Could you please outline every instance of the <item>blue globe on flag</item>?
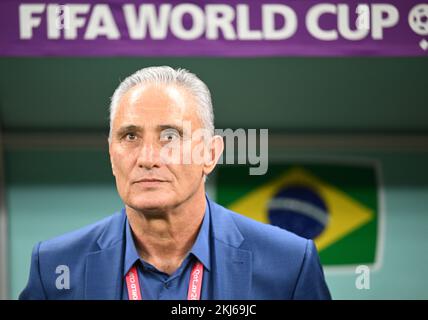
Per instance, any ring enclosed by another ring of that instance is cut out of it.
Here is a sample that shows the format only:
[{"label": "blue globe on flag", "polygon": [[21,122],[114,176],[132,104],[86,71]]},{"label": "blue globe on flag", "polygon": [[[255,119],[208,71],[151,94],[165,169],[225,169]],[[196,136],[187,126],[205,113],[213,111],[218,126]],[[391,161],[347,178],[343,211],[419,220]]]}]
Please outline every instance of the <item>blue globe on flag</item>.
[{"label": "blue globe on flag", "polygon": [[327,205],[320,195],[311,187],[303,185],[287,185],[279,190],[268,203],[268,214],[270,223],[277,226],[292,232],[307,239],[314,239],[321,234],[328,224],[329,216]]}]

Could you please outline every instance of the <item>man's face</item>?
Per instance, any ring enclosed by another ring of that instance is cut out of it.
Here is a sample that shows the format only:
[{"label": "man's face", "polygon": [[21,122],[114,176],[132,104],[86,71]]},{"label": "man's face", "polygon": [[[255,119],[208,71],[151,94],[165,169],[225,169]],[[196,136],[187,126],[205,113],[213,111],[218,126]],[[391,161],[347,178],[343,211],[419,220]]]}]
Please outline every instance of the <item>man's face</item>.
[{"label": "man's face", "polygon": [[[203,128],[197,113],[197,106],[194,96],[185,88],[174,85],[162,85],[148,84],[135,86],[126,92],[120,99],[112,126],[109,149],[113,172],[119,194],[126,205],[136,210],[155,211],[173,208],[189,199],[203,188],[203,176],[211,171],[204,163],[191,161],[183,165],[182,160],[192,152],[197,145],[201,145],[202,139],[192,139],[183,127],[191,126],[191,132]],[[174,158],[174,163],[166,163],[164,158],[166,147],[170,150],[180,150],[180,156]]]}]

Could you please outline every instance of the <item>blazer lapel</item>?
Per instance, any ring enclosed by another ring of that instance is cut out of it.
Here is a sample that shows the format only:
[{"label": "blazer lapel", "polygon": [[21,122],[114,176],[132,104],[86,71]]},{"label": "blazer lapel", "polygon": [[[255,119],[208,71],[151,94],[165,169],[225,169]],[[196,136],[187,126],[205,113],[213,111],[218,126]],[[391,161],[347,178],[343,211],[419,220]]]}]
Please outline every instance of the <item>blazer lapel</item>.
[{"label": "blazer lapel", "polygon": [[252,275],[252,252],[239,248],[244,241],[244,238],[234,222],[230,212],[213,202],[207,201],[210,207],[213,236],[213,249],[214,279],[213,298],[217,300],[240,300],[248,299],[250,295]]},{"label": "blazer lapel", "polygon": [[87,256],[86,265],[86,276],[85,299],[94,300],[104,300],[121,299],[123,277],[122,276],[123,269],[125,213],[122,210],[121,214],[114,218],[97,241],[101,251],[93,252]]},{"label": "blazer lapel", "polygon": [[249,299],[249,295],[251,287],[252,271],[251,252],[230,247],[218,241],[215,250],[215,265],[213,298],[216,300],[242,300]]}]

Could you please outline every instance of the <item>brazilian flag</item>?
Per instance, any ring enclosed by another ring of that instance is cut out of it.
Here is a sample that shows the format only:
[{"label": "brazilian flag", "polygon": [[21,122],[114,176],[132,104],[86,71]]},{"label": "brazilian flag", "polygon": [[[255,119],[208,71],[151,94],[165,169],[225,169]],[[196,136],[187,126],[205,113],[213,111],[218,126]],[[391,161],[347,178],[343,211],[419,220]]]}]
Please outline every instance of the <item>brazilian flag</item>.
[{"label": "brazilian flag", "polygon": [[319,252],[321,261],[324,266],[346,266],[364,264],[374,264],[376,260],[379,234],[378,233],[380,220],[378,203],[379,199],[376,167],[372,165],[355,165],[328,163],[286,163],[284,164],[270,164],[268,172],[263,176],[249,175],[249,168],[245,166],[219,166],[216,177],[216,199],[218,203],[232,210],[264,223],[268,223],[288,230],[306,238],[314,240]]}]

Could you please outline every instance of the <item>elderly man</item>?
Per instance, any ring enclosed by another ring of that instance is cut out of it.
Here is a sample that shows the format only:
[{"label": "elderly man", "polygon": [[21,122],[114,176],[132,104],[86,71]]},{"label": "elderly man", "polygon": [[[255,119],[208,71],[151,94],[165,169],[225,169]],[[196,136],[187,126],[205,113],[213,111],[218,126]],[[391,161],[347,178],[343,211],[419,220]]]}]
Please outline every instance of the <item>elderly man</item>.
[{"label": "elderly man", "polygon": [[57,238],[37,244],[33,249],[29,282],[19,297],[23,299],[217,299],[330,299],[329,293],[314,243],[279,228],[260,223],[228,210],[209,199],[205,193],[205,177],[212,172],[223,150],[223,138],[214,135],[213,113],[210,92],[204,83],[192,73],[182,69],[176,70],[169,67],[151,67],[140,70],[123,81],[113,94],[110,110],[109,150],[113,174],[116,180],[117,190],[125,205],[123,210],[95,224]]}]

